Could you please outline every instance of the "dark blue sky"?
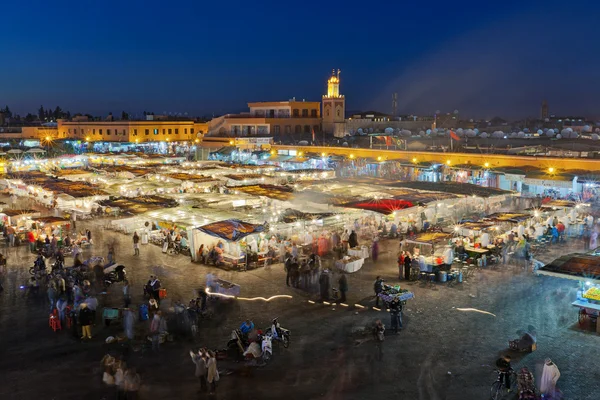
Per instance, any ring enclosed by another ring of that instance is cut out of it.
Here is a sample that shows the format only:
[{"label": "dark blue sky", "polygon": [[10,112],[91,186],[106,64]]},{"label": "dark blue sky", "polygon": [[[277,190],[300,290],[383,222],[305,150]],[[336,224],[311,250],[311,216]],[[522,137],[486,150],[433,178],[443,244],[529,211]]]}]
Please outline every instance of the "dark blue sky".
[{"label": "dark blue sky", "polygon": [[540,101],[547,97],[552,113],[599,116],[600,68],[598,15],[600,10],[598,1],[511,1],[494,2],[444,1],[415,2],[393,1],[319,1],[291,2],[264,0],[259,2],[225,1],[53,1],[25,0],[4,2],[2,9],[3,60],[0,64],[0,104],[7,104],[18,113],[34,112],[41,105],[97,114],[150,111],[159,112],[185,112],[195,115],[241,111],[248,101],[299,99],[318,100],[325,89],[325,81],[332,68],[342,69],[342,91],[347,97],[347,109],[391,111],[391,94],[398,92],[400,113],[430,113],[458,109],[462,115],[478,117],[538,115]]}]

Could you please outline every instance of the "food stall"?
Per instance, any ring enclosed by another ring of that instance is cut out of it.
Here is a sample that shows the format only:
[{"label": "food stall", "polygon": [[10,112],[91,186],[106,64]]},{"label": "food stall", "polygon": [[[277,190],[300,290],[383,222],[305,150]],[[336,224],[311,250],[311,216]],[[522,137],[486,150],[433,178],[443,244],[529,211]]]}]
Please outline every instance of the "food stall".
[{"label": "food stall", "polygon": [[600,315],[600,279],[596,278],[600,275],[600,255],[591,252],[589,253],[579,253],[569,254],[558,258],[538,270],[538,274],[580,281],[576,300],[570,304],[578,309],[578,319],[580,327],[589,329],[594,328],[597,333],[600,333],[600,325],[597,320]]},{"label": "food stall", "polygon": [[384,284],[383,287],[383,291],[377,295],[386,303],[384,304],[389,304],[394,298],[398,298],[404,305],[410,299],[414,298],[414,293],[400,287],[399,285],[395,286]]},{"label": "food stall", "polygon": [[336,269],[349,273],[355,272],[361,269],[364,264],[364,258],[357,257],[353,256],[346,256],[341,259],[336,261],[335,264]]},{"label": "food stall", "polygon": [[248,265],[247,260],[251,254],[256,254],[258,257],[257,263],[261,263],[261,256],[266,258],[266,251],[263,255],[259,253],[259,244],[261,240],[268,240],[259,234],[263,232],[268,232],[269,228],[268,224],[254,224],[235,219],[230,219],[207,224],[190,230],[191,234],[187,234],[190,240],[190,248],[194,249],[192,256],[193,261],[197,261],[199,257],[196,250],[202,245],[209,250],[214,248],[218,255],[219,264],[235,268],[244,268]]}]

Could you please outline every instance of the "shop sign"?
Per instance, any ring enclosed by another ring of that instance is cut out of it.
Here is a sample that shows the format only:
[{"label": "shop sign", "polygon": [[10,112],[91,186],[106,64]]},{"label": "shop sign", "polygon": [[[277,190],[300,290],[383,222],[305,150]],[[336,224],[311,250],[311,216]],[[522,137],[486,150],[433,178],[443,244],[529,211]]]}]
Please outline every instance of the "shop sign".
[{"label": "shop sign", "polygon": [[525,177],[524,175],[510,174],[505,174],[505,179],[508,180],[515,182],[524,182]]},{"label": "shop sign", "polygon": [[533,186],[541,186],[549,188],[565,188],[570,189],[573,185],[571,181],[548,180],[525,178],[523,182],[528,185]]}]

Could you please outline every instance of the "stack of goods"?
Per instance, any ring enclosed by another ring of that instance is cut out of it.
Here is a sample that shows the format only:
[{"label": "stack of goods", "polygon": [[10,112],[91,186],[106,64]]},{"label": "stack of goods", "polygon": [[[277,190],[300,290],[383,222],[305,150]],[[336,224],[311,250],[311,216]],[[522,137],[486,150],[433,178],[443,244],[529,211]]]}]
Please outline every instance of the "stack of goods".
[{"label": "stack of goods", "polygon": [[405,289],[401,289],[400,286],[396,286],[384,285],[383,292],[379,293],[379,297],[386,302],[391,302],[393,298],[397,297],[401,301],[406,301],[414,297],[413,293]]},{"label": "stack of goods", "polygon": [[583,297],[594,302],[600,302],[600,288],[596,287],[593,287],[589,289],[583,294]]}]

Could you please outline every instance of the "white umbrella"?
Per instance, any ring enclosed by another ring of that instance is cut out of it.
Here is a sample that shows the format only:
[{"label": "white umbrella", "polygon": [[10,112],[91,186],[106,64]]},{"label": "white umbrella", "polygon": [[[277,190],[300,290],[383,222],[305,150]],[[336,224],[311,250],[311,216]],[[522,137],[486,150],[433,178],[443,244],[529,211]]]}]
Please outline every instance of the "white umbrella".
[{"label": "white umbrella", "polygon": [[12,149],[7,151],[8,154],[19,154],[23,153],[23,151],[18,149]]},{"label": "white umbrella", "polygon": [[28,150],[27,149],[26,153],[45,153],[46,151],[40,148],[32,148]]}]

